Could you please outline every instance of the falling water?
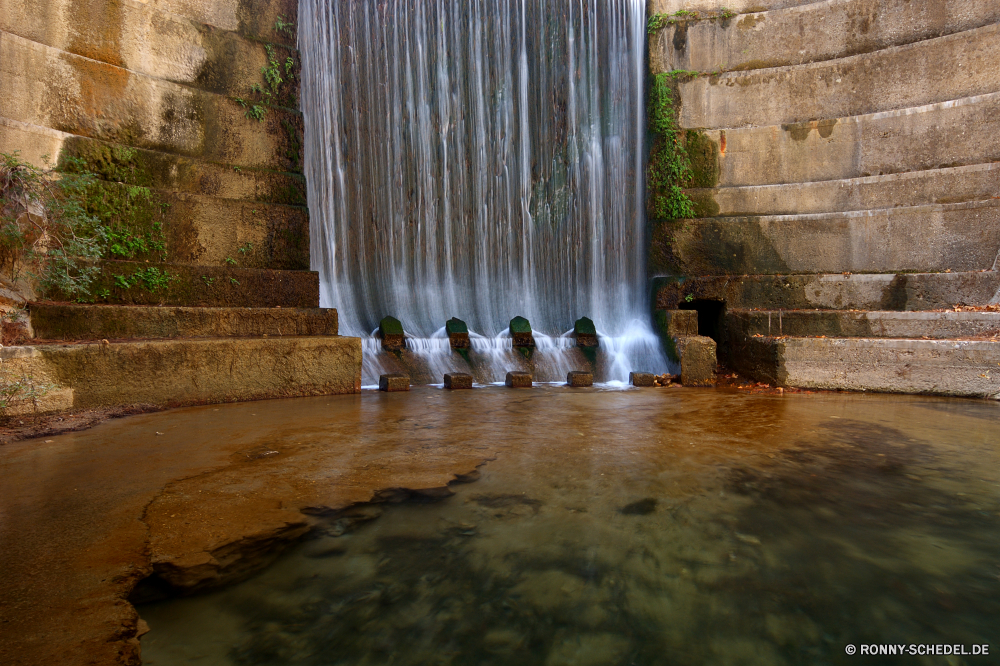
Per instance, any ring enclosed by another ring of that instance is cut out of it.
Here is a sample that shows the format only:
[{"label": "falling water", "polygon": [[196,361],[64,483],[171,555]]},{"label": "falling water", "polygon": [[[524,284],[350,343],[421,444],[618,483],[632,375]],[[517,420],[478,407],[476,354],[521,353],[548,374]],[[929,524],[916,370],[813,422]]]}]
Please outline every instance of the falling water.
[{"label": "falling water", "polygon": [[[473,330],[473,355],[495,359],[486,375],[500,380],[513,355],[505,328],[517,314],[530,319],[539,342],[536,365],[554,380],[575,362],[567,332],[582,315],[593,319],[602,337],[604,379],[625,380],[630,369],[661,371],[668,367],[649,325],[645,282],[643,193],[645,0],[300,0],[300,40],[303,62],[302,94],[307,136],[305,167],[309,188],[313,269],[320,271],[321,304],[339,309],[343,333],[368,337],[387,313],[403,321],[410,352],[426,359],[429,370],[460,370],[465,359],[452,355],[441,327],[449,317],[460,317]],[[365,342],[365,383],[370,383],[385,366],[378,344]]]}]

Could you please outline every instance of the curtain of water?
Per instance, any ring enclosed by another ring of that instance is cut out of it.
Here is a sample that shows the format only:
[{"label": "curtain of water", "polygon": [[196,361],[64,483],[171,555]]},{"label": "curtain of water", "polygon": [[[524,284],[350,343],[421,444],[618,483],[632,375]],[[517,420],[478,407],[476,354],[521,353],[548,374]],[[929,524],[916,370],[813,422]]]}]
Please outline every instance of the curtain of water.
[{"label": "curtain of water", "polygon": [[652,371],[666,367],[649,328],[645,288],[643,188],[645,0],[300,0],[300,45],[303,61],[302,95],[306,124],[305,168],[310,198],[312,265],[320,274],[322,305],[339,309],[343,333],[367,336],[387,313],[400,319],[408,333],[428,339],[453,315],[467,321],[471,329],[488,337],[501,335],[514,315],[526,316],[537,330],[558,336],[582,316],[592,317],[602,335],[638,341],[637,352]]}]

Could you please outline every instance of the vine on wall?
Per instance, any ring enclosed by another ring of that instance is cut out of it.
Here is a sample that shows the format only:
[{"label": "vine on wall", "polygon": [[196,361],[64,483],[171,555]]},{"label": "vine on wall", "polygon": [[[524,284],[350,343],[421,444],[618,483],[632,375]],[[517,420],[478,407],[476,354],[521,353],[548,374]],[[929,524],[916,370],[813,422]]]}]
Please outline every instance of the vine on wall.
[{"label": "vine on wall", "polygon": [[691,162],[676,123],[673,84],[675,77],[673,72],[656,74],[652,79],[650,86],[648,115],[650,132],[653,136],[647,174],[648,196],[648,214],[655,219],[683,219],[695,217],[695,211],[691,200],[683,191],[681,186],[692,178]]}]

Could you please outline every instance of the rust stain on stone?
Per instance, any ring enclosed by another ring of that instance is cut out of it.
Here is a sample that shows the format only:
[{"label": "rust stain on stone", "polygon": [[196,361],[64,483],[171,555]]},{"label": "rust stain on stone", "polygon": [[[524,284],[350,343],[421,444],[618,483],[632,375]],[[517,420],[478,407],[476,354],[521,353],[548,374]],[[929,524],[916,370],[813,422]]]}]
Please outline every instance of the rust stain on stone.
[{"label": "rust stain on stone", "polygon": [[68,13],[73,19],[68,25],[73,36],[68,51],[98,61],[119,66],[125,66],[121,51],[123,27],[123,13],[121,0],[75,0],[70,6]]}]

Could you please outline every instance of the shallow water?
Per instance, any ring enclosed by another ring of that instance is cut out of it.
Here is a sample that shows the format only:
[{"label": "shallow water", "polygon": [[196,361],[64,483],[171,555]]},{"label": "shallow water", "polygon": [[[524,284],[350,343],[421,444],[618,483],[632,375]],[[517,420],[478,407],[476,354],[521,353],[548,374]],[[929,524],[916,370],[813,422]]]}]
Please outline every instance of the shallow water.
[{"label": "shallow water", "polygon": [[[436,503],[381,505],[362,515],[372,521],[332,520],[263,573],[224,591],[139,607],[152,631],[142,639],[144,663],[159,666],[178,664],[730,664],[997,663],[1000,608],[1000,406],[992,403],[893,396],[822,394],[774,396],[677,389],[610,391],[548,387],[517,391],[493,387],[452,393],[427,387],[405,394],[365,394],[369,408],[341,415],[364,420],[337,426],[364,432],[376,417],[379,437],[397,433],[401,440],[489,442],[496,452],[475,483],[452,486],[456,495]],[[990,657],[848,657],[846,645],[879,644],[991,644]]]}]

